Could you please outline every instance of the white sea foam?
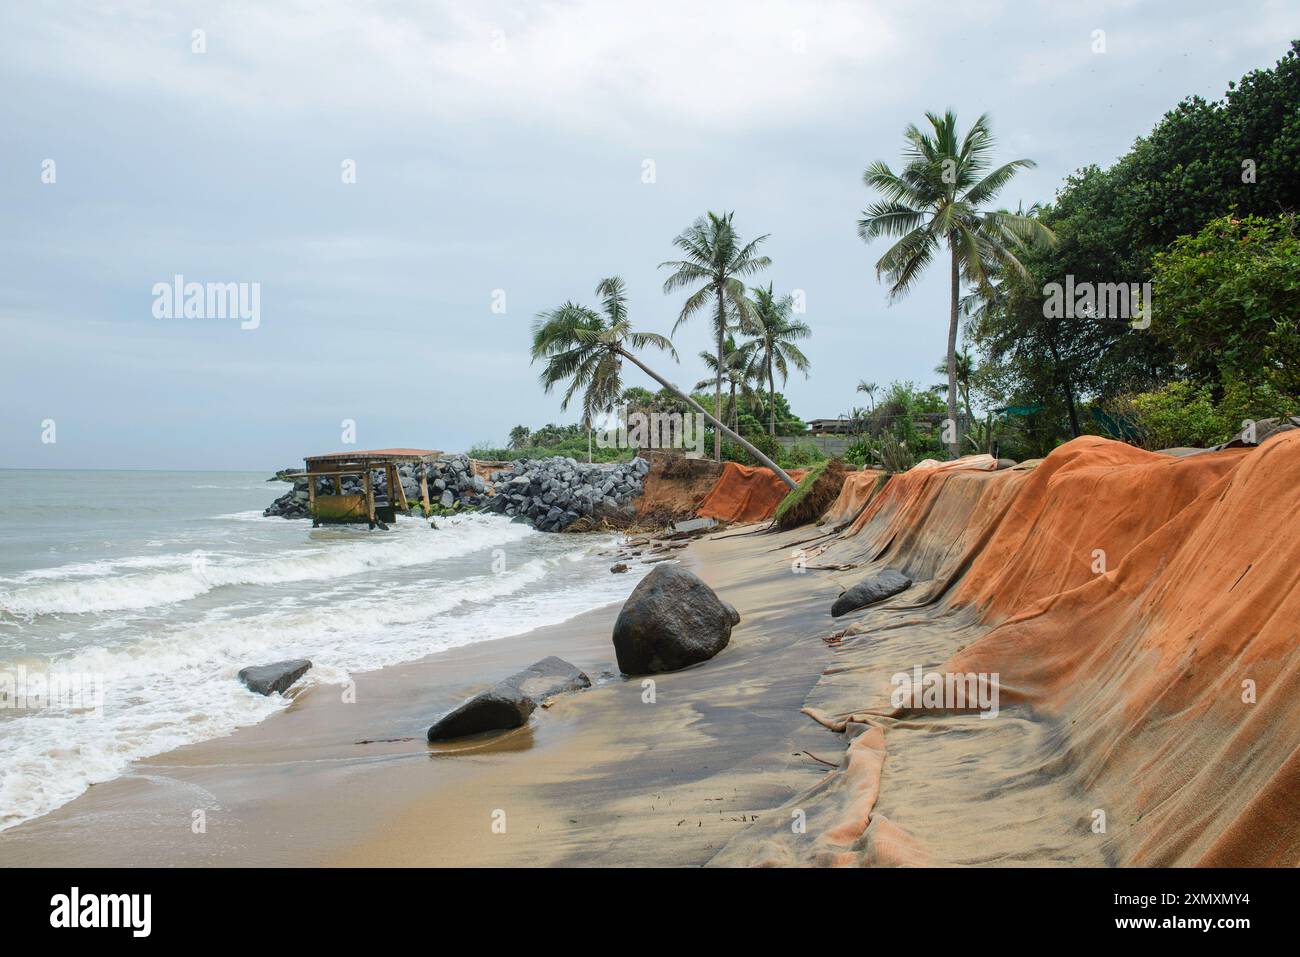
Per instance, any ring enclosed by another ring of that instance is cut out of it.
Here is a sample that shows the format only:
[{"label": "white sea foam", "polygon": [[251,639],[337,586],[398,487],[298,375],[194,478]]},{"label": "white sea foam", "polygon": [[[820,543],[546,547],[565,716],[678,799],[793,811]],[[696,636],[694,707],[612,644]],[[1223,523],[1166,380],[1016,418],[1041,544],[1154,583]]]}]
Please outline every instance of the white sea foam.
[{"label": "white sea foam", "polygon": [[[27,575],[70,579],[0,591],[0,612],[20,617],[136,610],[187,601],[226,585],[267,585],[334,579],[372,571],[422,565],[507,544],[536,533],[527,526],[495,516],[470,515],[438,534],[409,522],[390,533],[324,542],[317,547],[290,549],[258,561],[209,553],[138,559],[119,559],[103,563],[39,570]],[[132,567],[186,567],[176,570],[124,575],[87,572],[95,564],[105,571]],[[131,562],[153,562],[142,566],[133,566]]]},{"label": "white sea foam", "polygon": [[[56,633],[64,650],[55,655],[58,670],[102,676],[106,696],[100,716],[50,711],[0,716],[0,830],[46,813],[80,795],[90,784],[113,779],[135,761],[193,742],[215,738],[262,720],[286,706],[283,698],[252,695],[237,681],[236,672],[245,665],[296,657],[311,658],[310,684],[341,683],[351,675],[476,642],[519,634],[624,598],[649,567],[633,566],[628,575],[609,575],[606,561],[593,553],[611,540],[540,535],[525,526],[490,516],[467,516],[445,523],[436,533],[413,521],[394,533],[331,537],[308,548],[295,547],[271,557],[226,556],[227,566],[208,567],[201,580],[188,570],[139,574],[120,564],[118,575],[39,582],[4,593],[6,609],[13,595],[28,596],[28,607],[80,608],[99,602],[118,610],[133,589],[165,589],[170,601],[144,627],[112,625],[123,617],[115,611],[72,620]],[[226,604],[186,614],[184,578],[207,591],[221,587],[213,575],[243,584]],[[508,566],[494,574],[490,560],[438,563],[504,545]],[[318,589],[287,594],[284,584],[307,580],[321,583]],[[30,657],[10,654],[0,668],[39,664]]]}]

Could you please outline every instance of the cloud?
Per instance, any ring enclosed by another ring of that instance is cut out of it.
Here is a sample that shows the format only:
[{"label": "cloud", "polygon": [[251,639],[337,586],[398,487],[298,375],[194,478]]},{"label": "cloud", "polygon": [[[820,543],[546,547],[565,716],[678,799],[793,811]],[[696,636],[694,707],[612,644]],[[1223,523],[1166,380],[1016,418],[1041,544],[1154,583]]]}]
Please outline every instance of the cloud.
[{"label": "cloud", "polygon": [[[470,122],[505,116],[528,121],[633,128],[646,121],[673,121],[690,127],[747,128],[824,110],[847,72],[871,73],[882,79],[891,62],[903,54],[896,13],[850,1],[811,5],[793,0],[664,0],[634,5],[576,0],[529,7],[506,3],[319,4],[302,2],[152,5],[143,3],[28,9],[22,14],[25,42],[12,52],[16,66],[55,81],[65,79],[121,91],[160,90],[177,99],[265,112],[307,108],[404,114]],[[205,30],[206,53],[191,53],[193,30]]]}]

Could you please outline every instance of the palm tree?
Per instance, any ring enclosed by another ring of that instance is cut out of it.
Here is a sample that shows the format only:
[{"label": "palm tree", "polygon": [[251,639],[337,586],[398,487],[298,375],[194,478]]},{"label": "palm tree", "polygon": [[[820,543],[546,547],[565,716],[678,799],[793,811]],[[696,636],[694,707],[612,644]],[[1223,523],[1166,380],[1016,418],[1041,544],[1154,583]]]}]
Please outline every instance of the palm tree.
[{"label": "palm tree", "polygon": [[[882,199],[868,207],[858,225],[859,237],[868,242],[884,235],[899,238],[876,263],[877,275],[889,279],[891,300],[904,296],[945,244],[950,254],[951,303],[947,349],[948,415],[955,426],[957,412],[956,345],[962,281],[986,290],[990,271],[997,264],[1024,276],[1028,273],[1014,253],[1026,245],[1055,242],[1053,234],[1035,218],[1002,210],[981,211],[1019,170],[1036,165],[1028,159],[1018,159],[990,170],[993,140],[987,115],[980,116],[963,137],[958,137],[956,116],[950,110],[941,117],[928,112],[929,133],[910,125],[905,132],[904,168],[896,174],[885,162],[875,161],[864,171],[864,183],[882,194]],[[960,452],[955,431],[948,451],[955,458]]]},{"label": "palm tree", "polygon": [[867,395],[871,402],[871,409],[874,413],[875,405],[875,396],[878,386],[875,382],[869,382],[861,379],[856,387],[856,392],[861,392]]},{"label": "palm tree", "polygon": [[[733,429],[738,429],[738,414],[737,391],[748,397],[751,393],[750,383],[752,379],[747,362],[747,356],[736,345],[734,337],[729,335],[724,344],[723,375],[729,386],[729,399],[726,417]],[[711,353],[702,350],[698,355],[708,369],[714,372],[714,376],[701,380],[695,384],[693,391],[698,392],[704,390],[716,380],[717,358]]]},{"label": "palm tree", "polygon": [[[955,353],[955,374],[958,387],[963,402],[968,424],[974,423],[970,399],[970,385],[972,376],[974,372],[974,360],[968,349],[961,349]],[[947,370],[947,364],[946,359],[935,366],[934,371],[939,374],[944,374]],[[944,392],[949,387],[945,384],[941,384],[935,387],[935,391]]]},{"label": "palm tree", "polygon": [[812,331],[804,322],[792,318],[793,301],[791,296],[775,297],[772,284],[767,287],[752,287],[754,312],[750,326],[754,338],[741,347],[749,360],[750,369],[761,382],[764,377],[768,385],[769,401],[768,406],[769,434],[775,437],[775,375],[779,373],[783,387],[788,382],[789,368],[792,365],[807,376],[810,362],[794,342],[808,337]]},{"label": "palm tree", "polygon": [[[743,246],[732,224],[733,212],[720,215],[710,211],[676,237],[672,243],[686,255],[683,260],[662,262],[659,268],[670,267],[674,270],[663,286],[665,295],[682,288],[699,285],[683,305],[673,331],[697,312],[708,311],[713,317],[717,346],[715,376],[715,419],[720,419],[725,337],[728,324],[728,303],[742,324],[747,323],[753,314],[753,306],[747,298],[741,277],[755,273],[771,264],[769,257],[757,255],[757,248],[768,236],[764,235]],[[714,460],[721,462],[721,435],[715,431]]]},{"label": "palm tree", "polygon": [[539,313],[532,326],[532,361],[546,361],[539,379],[548,394],[559,382],[570,381],[561,404],[563,409],[581,390],[584,415],[590,422],[597,414],[611,409],[624,390],[621,377],[622,360],[627,359],[714,425],[715,431],[725,432],[793,489],[798,485],[788,474],[746,440],[708,412],[690,396],[642,362],[631,350],[652,347],[666,350],[676,360],[676,353],[670,339],[662,335],[633,331],[628,317],[624,283],[618,276],[602,279],[595,292],[602,299],[602,313],[569,301],[555,309]]},{"label": "palm tree", "polygon": [[527,447],[531,436],[530,431],[525,425],[518,425],[511,429],[508,439],[507,447],[511,449],[521,449]]}]

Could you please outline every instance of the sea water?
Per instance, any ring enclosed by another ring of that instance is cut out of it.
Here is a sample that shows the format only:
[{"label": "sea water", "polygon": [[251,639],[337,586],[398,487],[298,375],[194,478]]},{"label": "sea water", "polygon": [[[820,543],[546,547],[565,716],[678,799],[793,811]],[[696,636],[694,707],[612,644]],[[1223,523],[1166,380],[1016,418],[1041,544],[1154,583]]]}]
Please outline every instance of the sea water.
[{"label": "sea water", "polygon": [[[403,516],[386,532],[360,526],[311,528],[310,521],[263,517],[260,511],[287,488],[260,473],[210,472],[0,470],[0,693],[12,691],[0,707],[0,830],[46,813],[98,783],[120,775],[131,762],[263,720],[286,706],[284,698],[253,695],[235,677],[246,666],[305,656],[315,662],[306,682],[345,684],[350,675],[465,645],[516,635],[625,598],[646,569],[634,567],[625,575],[609,574],[611,536],[546,534],[500,516],[472,514],[428,520]],[[59,677],[102,695],[17,698],[11,694]]]}]

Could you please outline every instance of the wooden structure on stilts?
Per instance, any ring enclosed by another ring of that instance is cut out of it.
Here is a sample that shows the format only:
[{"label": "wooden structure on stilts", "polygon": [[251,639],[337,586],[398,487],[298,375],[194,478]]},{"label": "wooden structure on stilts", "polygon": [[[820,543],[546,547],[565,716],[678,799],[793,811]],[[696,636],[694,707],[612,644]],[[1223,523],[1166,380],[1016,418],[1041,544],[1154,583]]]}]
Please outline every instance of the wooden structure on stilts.
[{"label": "wooden structure on stilts", "polygon": [[[399,465],[413,463],[419,481],[420,497],[425,509],[429,509],[428,466],[443,453],[438,451],[403,448],[344,452],[305,458],[304,476],[308,479],[309,510],[315,527],[324,524],[366,524],[371,528],[385,528],[394,521],[398,510],[409,513],[410,507],[398,473]],[[356,475],[360,482],[360,492],[345,493],[343,478]],[[378,495],[373,475],[376,471],[385,475],[385,494]],[[329,479],[333,491],[317,494],[317,485],[320,478]]]}]

